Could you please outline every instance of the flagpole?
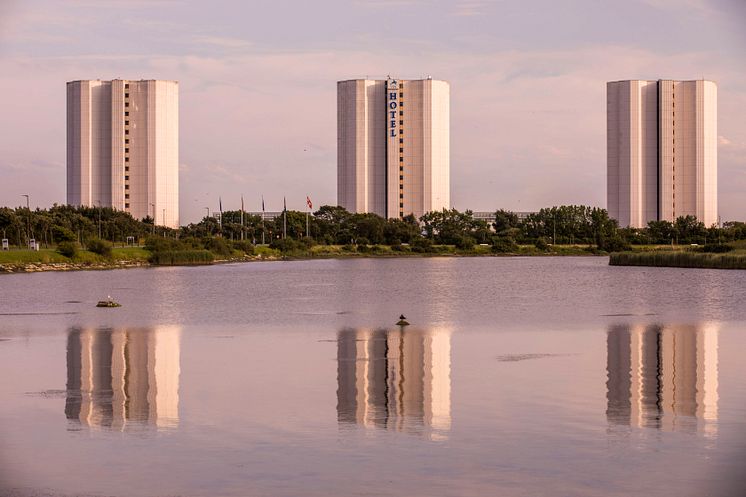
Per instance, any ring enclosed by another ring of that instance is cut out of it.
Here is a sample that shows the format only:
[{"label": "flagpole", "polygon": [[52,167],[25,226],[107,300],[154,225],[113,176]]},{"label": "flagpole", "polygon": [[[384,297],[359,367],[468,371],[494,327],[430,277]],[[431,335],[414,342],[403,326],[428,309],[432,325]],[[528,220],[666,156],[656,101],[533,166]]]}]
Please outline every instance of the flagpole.
[{"label": "flagpole", "polygon": [[284,197],[284,201],[283,220],[283,239],[286,239],[286,223],[287,217],[286,215],[287,211],[286,204],[286,200]]},{"label": "flagpole", "polygon": [[263,196],[262,197],[262,245],[265,245],[265,206]]},{"label": "flagpole", "polygon": [[243,242],[244,238],[244,209],[243,196],[241,196],[241,211],[240,215],[241,233],[241,239]]},{"label": "flagpole", "polygon": [[310,198],[307,194],[306,204],[307,206],[306,227],[306,238],[310,238],[309,218],[310,214],[310,210],[312,207],[311,200],[310,202]]}]

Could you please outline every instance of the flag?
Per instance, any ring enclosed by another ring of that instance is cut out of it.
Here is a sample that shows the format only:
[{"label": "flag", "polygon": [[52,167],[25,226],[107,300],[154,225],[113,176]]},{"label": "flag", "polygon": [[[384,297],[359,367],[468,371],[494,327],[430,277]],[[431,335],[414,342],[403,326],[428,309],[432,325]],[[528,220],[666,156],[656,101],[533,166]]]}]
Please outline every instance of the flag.
[{"label": "flag", "polygon": [[312,209],[313,206],[309,196],[307,196],[307,204],[309,209]]},{"label": "flag", "polygon": [[242,195],[241,197],[241,210],[243,213],[244,209],[244,200]]},{"label": "flag", "polygon": [[222,200],[220,196],[219,198],[219,210],[222,215],[223,210],[222,212]]},{"label": "flag", "polygon": [[262,212],[265,212],[265,205],[263,197],[263,194],[262,196]]},{"label": "flag", "polygon": [[286,202],[286,197],[283,198],[284,211],[287,211]]}]

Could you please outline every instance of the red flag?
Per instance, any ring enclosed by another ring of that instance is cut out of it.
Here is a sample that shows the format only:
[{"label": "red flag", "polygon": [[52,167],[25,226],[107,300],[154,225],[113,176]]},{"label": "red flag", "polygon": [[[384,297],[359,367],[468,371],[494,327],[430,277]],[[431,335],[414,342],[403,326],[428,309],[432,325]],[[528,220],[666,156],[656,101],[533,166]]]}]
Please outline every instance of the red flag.
[{"label": "red flag", "polygon": [[312,209],[313,207],[312,203],[308,195],[307,197],[307,204],[309,209]]}]

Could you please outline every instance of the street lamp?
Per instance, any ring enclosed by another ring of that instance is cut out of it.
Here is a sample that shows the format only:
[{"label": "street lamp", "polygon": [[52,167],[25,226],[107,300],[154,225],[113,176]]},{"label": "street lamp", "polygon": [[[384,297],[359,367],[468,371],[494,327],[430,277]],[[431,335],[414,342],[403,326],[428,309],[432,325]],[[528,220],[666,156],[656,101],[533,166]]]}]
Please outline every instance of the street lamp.
[{"label": "street lamp", "polygon": [[23,194],[20,196],[22,196],[26,197],[27,203],[28,218],[27,219],[27,245],[28,245],[30,238],[30,198],[29,194]]},{"label": "street lamp", "polygon": [[153,210],[152,213],[152,218],[153,226],[152,230],[153,236],[155,233],[155,221],[156,223],[155,216],[155,204],[151,203],[150,204]]},{"label": "street lamp", "polygon": [[99,208],[98,211],[98,238],[101,239],[101,202],[102,201],[98,200],[95,202],[97,203]]}]

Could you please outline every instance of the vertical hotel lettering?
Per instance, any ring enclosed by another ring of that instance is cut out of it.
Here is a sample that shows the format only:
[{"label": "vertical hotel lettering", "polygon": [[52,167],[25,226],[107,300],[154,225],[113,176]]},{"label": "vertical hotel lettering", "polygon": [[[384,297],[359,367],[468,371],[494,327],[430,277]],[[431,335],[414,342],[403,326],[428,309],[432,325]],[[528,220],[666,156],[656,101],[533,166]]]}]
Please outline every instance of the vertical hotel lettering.
[{"label": "vertical hotel lettering", "polygon": [[[394,157],[398,156],[398,198],[397,202],[398,206],[398,218],[404,218],[404,167],[403,106],[403,84],[394,79],[388,79],[386,83],[388,152],[387,156],[388,162],[386,169],[388,174],[393,174],[395,170],[392,162]],[[393,151],[398,150],[399,153],[395,155]]]}]

